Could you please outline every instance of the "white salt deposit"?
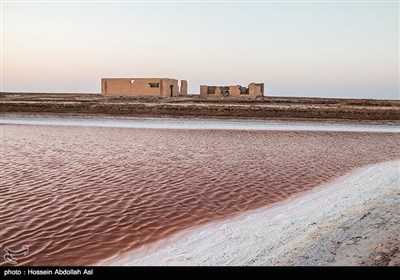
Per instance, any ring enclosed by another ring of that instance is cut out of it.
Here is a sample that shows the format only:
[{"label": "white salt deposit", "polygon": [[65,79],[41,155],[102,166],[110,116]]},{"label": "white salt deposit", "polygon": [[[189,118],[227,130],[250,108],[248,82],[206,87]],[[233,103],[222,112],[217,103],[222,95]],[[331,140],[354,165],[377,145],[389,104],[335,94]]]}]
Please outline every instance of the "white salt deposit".
[{"label": "white salt deposit", "polygon": [[313,191],[272,206],[244,213],[232,219],[215,222],[179,233],[167,239],[147,245],[141,247],[121,256],[116,256],[98,265],[128,265],[132,266],[151,265],[176,265],[180,266],[193,265],[282,265],[293,264],[313,246],[332,232],[351,219],[363,219],[366,209],[372,209],[378,204],[383,202],[387,205],[392,204],[398,209],[400,192],[400,161],[392,161],[363,168],[320,187]]},{"label": "white salt deposit", "polygon": [[266,120],[257,120],[253,119],[249,120],[241,119],[210,119],[198,118],[194,119],[176,118],[143,118],[121,117],[68,117],[55,117],[47,116],[45,117],[33,116],[5,115],[0,118],[0,124],[27,125],[42,125],[75,126],[108,127],[131,128],[172,129],[190,129],[235,130],[251,130],[262,131],[266,130],[283,131],[341,131],[364,132],[400,132],[400,127],[398,123],[390,124],[383,124],[348,122],[326,121]]}]

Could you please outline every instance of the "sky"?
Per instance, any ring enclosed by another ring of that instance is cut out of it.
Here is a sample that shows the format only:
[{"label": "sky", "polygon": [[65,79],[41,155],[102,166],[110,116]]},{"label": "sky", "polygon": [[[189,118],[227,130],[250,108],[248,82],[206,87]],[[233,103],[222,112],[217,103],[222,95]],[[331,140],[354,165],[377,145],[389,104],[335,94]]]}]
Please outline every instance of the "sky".
[{"label": "sky", "polygon": [[243,2],[101,2],[97,1],[51,2],[20,2],[1,0],[1,92],[65,92],[100,93],[102,77],[124,77],[129,78],[152,77],[164,77],[188,80],[189,93],[199,93],[199,85],[247,85],[251,82],[265,82],[265,96],[298,96],[352,98],[399,99],[399,2],[393,2]]}]

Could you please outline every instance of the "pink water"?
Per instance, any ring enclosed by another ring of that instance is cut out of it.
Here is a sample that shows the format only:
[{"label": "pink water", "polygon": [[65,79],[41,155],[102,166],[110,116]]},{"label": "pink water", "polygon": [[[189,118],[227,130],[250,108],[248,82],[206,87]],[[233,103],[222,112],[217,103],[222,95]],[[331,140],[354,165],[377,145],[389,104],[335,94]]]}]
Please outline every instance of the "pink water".
[{"label": "pink water", "polygon": [[[121,128],[2,125],[1,130],[0,187],[1,219],[1,253],[7,247],[18,250],[24,245],[29,245],[29,255],[18,258],[18,265],[89,265],[120,252],[125,252],[146,243],[163,238],[174,232],[193,226],[279,201],[291,195],[308,190],[361,166],[400,158],[399,135],[395,133],[351,132],[308,132],[144,129]],[[3,259],[1,265],[8,264]]]}]

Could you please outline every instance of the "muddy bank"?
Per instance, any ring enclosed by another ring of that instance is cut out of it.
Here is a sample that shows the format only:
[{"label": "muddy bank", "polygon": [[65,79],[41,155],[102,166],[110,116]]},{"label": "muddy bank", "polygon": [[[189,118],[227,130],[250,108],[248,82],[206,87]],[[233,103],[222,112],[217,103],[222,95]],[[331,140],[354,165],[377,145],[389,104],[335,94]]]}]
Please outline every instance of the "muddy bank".
[{"label": "muddy bank", "polygon": [[135,97],[123,97],[103,96],[96,94],[20,94],[0,93],[0,113],[41,113],[64,114],[99,114],[119,116],[130,116],[163,117],[169,116],[178,117],[226,117],[271,119],[276,118],[295,119],[299,118],[304,119],[337,119],[360,120],[400,120],[400,101],[396,100],[339,99],[317,98],[297,98],[265,97],[261,99],[253,100],[213,99],[203,99],[196,96],[181,98]]}]

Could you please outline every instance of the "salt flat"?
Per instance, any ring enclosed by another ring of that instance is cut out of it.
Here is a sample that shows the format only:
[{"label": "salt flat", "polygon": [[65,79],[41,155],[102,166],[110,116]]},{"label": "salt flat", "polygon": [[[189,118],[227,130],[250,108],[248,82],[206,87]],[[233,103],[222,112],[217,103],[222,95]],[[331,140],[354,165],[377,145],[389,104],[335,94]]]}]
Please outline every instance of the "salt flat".
[{"label": "salt flat", "polygon": [[181,233],[170,238],[153,244],[143,246],[127,254],[102,263],[104,265],[176,265],[180,266],[193,265],[344,265],[399,265],[400,199],[400,161],[391,161],[362,168],[308,193],[260,210],[243,213],[232,219],[219,221]]}]

